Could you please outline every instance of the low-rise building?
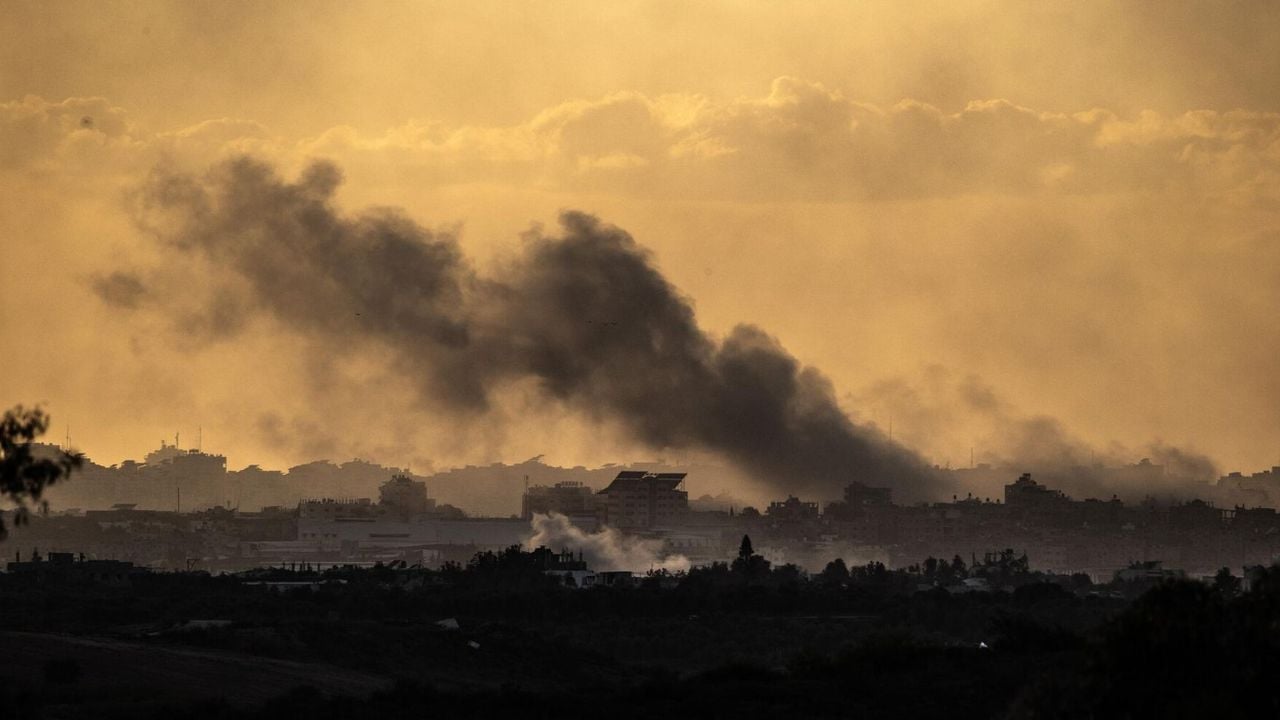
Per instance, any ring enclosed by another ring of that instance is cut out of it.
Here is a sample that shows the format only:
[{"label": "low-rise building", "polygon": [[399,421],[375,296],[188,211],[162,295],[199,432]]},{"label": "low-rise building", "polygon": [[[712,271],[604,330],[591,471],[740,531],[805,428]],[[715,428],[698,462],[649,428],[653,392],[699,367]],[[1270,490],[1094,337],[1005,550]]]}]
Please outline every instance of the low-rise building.
[{"label": "low-rise building", "polygon": [[135,575],[148,572],[130,562],[113,560],[86,559],[83,553],[78,556],[69,552],[50,552],[45,559],[33,552],[31,559],[27,561],[16,560],[7,564],[7,572],[15,577],[42,583],[96,584],[115,586],[128,586]]},{"label": "low-rise building", "polygon": [[405,474],[397,474],[379,487],[379,504],[402,517],[410,517],[431,512],[435,507],[435,501],[429,498],[425,482],[415,480]]},{"label": "low-rise building", "polygon": [[594,522],[601,504],[600,498],[588,486],[576,481],[563,481],[550,486],[535,485],[528,488],[523,495],[522,508],[522,517],[527,520],[535,514],[547,514],[556,513],[574,519],[576,524],[583,524],[578,520],[589,518]]},{"label": "low-rise building", "polygon": [[805,502],[794,496],[789,496],[785,501],[772,501],[766,510],[765,516],[772,520],[779,521],[791,521],[796,522],[817,520],[819,516],[818,502]]}]

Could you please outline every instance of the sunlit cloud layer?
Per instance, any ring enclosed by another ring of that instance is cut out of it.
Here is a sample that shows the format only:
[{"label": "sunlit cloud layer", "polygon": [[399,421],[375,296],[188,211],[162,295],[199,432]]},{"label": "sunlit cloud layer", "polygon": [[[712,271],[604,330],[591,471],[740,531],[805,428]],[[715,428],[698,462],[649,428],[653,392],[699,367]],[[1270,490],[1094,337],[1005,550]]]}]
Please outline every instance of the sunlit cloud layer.
[{"label": "sunlit cloud layer", "polygon": [[0,132],[8,149],[2,157],[6,169],[48,170],[55,163],[129,171],[164,158],[203,163],[233,153],[254,153],[287,160],[321,156],[359,167],[377,167],[416,183],[451,185],[481,182],[562,190],[737,201],[787,201],[892,200],[989,193],[1024,194],[1170,193],[1214,202],[1267,203],[1280,197],[1280,113],[1195,111],[1168,117],[1148,110],[1127,118],[1105,109],[1086,109],[1069,114],[1036,111],[1001,99],[973,100],[962,111],[949,113],[920,102],[904,101],[887,108],[857,102],[815,83],[785,77],[775,80],[766,96],[719,103],[697,96],[647,97],[631,92],[558,104],[517,125],[502,127],[449,126],[418,119],[373,136],[339,125],[314,136],[289,140],[248,119],[216,119],[175,131],[145,135],[130,126],[126,111],[95,97],[52,102],[35,97],[0,105]]},{"label": "sunlit cloud layer", "polygon": [[[410,399],[414,384],[374,345],[335,359],[297,328],[259,318],[221,335],[175,324],[237,320],[204,302],[219,285],[215,269],[180,275],[139,207],[141,190],[159,174],[208,179],[225,160],[250,155],[294,182],[314,160],[329,160],[343,175],[333,201],[344,214],[390,206],[431,231],[454,236],[479,277],[492,277],[564,209],[586,211],[629,232],[692,307],[708,336],[719,342],[741,321],[764,327],[803,364],[821,369],[855,421],[889,430],[935,463],[1025,455],[1032,429],[1074,453],[1099,451],[1119,460],[1174,447],[1206,453],[1223,471],[1275,465],[1280,418],[1280,324],[1280,86],[1273,44],[1280,13],[1264,5],[1095,6],[1075,12],[987,3],[828,4],[777,10],[770,4],[618,4],[589,13],[567,4],[540,13],[481,3],[465,9],[393,8],[379,21],[340,5],[318,5],[305,17],[283,5],[254,6],[239,16],[216,5],[148,3],[82,13],[70,4],[20,5],[0,23],[24,28],[0,54],[0,275],[0,337],[7,352],[0,398],[45,403],[91,455],[114,462],[195,427],[235,465],[360,456],[423,468],[547,455],[554,463],[599,463],[676,451],[638,445],[623,428],[596,421],[517,384],[483,417],[460,424]],[[963,389],[982,386],[999,399],[998,409],[973,403]]]}]

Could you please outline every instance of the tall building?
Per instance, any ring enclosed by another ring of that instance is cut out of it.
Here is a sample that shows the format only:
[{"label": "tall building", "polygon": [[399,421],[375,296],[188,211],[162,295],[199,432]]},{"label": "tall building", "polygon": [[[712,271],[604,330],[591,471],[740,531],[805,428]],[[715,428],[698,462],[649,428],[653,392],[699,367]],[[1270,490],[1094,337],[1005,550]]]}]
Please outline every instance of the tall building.
[{"label": "tall building", "polygon": [[651,473],[643,471],[621,471],[610,485],[597,494],[604,497],[604,523],[620,529],[641,530],[680,524],[688,511],[687,492],[680,489],[687,473]]}]

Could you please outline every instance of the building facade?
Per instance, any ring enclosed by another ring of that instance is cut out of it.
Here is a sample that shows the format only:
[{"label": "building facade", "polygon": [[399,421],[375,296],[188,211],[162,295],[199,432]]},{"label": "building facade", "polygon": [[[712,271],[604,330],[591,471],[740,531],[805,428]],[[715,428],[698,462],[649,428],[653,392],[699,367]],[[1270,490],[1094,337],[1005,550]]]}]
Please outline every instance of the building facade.
[{"label": "building facade", "polygon": [[681,524],[688,513],[688,503],[687,492],[681,489],[686,473],[651,473],[641,470],[620,472],[610,485],[598,493],[603,499],[603,519],[605,524],[624,530],[647,530]]}]

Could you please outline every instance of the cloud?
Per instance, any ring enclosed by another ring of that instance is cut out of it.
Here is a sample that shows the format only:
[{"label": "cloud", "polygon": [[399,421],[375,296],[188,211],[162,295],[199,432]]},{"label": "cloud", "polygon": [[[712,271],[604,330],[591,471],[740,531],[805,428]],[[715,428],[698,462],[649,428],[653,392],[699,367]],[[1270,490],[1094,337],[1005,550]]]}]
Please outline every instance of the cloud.
[{"label": "cloud", "polygon": [[[51,103],[35,98],[0,106],[0,133],[10,141],[0,164],[15,166],[69,152],[79,143],[134,143],[137,152],[210,161],[244,152],[294,162],[314,156],[328,156],[350,167],[394,168],[418,182],[528,184],[554,189],[724,200],[894,200],[990,193],[1017,195],[1076,195],[1163,192],[1257,207],[1280,199],[1280,114],[1237,110],[1225,112],[1198,110],[1170,117],[1148,110],[1129,118],[1101,108],[1068,113],[1039,111],[1001,99],[974,100],[955,113],[908,99],[887,108],[858,102],[816,83],[782,76],[763,97],[718,101],[695,95],[648,96],[623,92],[594,100],[573,100],[547,109],[523,123],[509,126],[452,126],[416,120],[374,136],[340,125],[311,138],[284,140],[256,123],[231,119],[211,120],[183,130],[151,136],[132,134],[123,111],[95,98]],[[80,127],[80,117],[100,118],[92,130]]]},{"label": "cloud", "polygon": [[0,169],[56,169],[57,162],[87,155],[100,156],[112,149],[125,148],[134,141],[125,110],[113,106],[103,98],[69,98],[60,102],[50,102],[35,96],[28,96],[20,101],[0,103]]},{"label": "cloud", "polygon": [[[116,405],[157,425],[143,440],[203,411],[206,431],[277,408],[283,418],[313,419],[321,402],[343,451],[356,452],[357,435],[405,433],[394,446],[427,448],[442,464],[516,458],[575,443],[557,462],[606,462],[634,449],[619,437],[690,436],[616,413],[588,416],[574,405],[595,391],[590,374],[571,375],[551,414],[525,428],[483,420],[497,412],[525,418],[562,380],[529,373],[531,351],[490,373],[464,367],[506,321],[478,301],[533,281],[537,243],[578,232],[566,227],[516,243],[518,229],[560,207],[586,207],[627,226],[661,259],[665,280],[698,300],[698,331],[712,343],[715,374],[735,355],[784,343],[792,364],[754,378],[794,408],[825,392],[802,369],[819,365],[834,384],[848,388],[934,362],[999,381],[1000,397],[1026,415],[1047,414],[1097,448],[1118,437],[1131,449],[1166,436],[1182,448],[1191,437],[1231,468],[1270,465],[1280,381],[1271,369],[1280,338],[1271,319],[1277,300],[1276,115],[1248,110],[1182,112],[1073,108],[1059,112],[992,98],[938,108],[922,102],[869,103],[805,79],[781,78],[754,95],[731,99],[690,94],[611,93],[555,104],[504,124],[455,124],[422,117],[379,132],[342,126],[293,137],[247,119],[223,117],[154,133],[108,99],[25,100],[0,107],[0,180],[11,202],[0,223],[7,239],[5,283],[32,289],[6,302],[6,337],[23,346],[48,341],[67,361],[18,360],[6,391],[39,393],[74,407],[78,424],[111,425],[101,388],[118,387]],[[394,238],[458,253],[458,265],[440,278],[454,291],[420,291],[406,311],[392,291],[369,287],[350,259],[385,241],[385,269],[402,284]],[[423,357],[397,351],[396,333],[348,310],[351,302],[378,305],[389,312],[415,314],[437,334]],[[248,151],[291,181],[255,181],[264,198],[212,192],[229,182],[206,171]],[[285,232],[282,246],[232,246],[185,232],[201,212],[234,231]],[[306,230],[307,202],[359,241],[326,262],[321,241]],[[940,461],[966,456],[974,438],[960,438],[938,451],[900,415],[894,433]],[[120,211],[120,196],[155,172],[145,210],[143,234]],[[347,335],[362,347],[359,357],[278,330],[294,323],[310,336]],[[439,401],[451,410],[405,431],[391,415]],[[298,210],[271,224],[258,220],[263,204],[296,196]],[[337,277],[311,297],[294,291],[322,270]],[[316,157],[330,157],[343,174],[302,176]],[[44,283],[26,267],[66,268],[62,282]],[[368,391],[316,394],[323,377]],[[406,211],[343,212],[371,201],[401,205]],[[162,384],[190,403],[179,411],[152,389]],[[235,226],[223,200],[244,206],[252,221]],[[135,438],[108,446],[116,458],[138,450]],[[277,448],[250,437],[252,462]],[[74,363],[93,348],[96,370]],[[433,379],[450,362],[464,369]],[[163,271],[177,257],[182,274]]]}]

